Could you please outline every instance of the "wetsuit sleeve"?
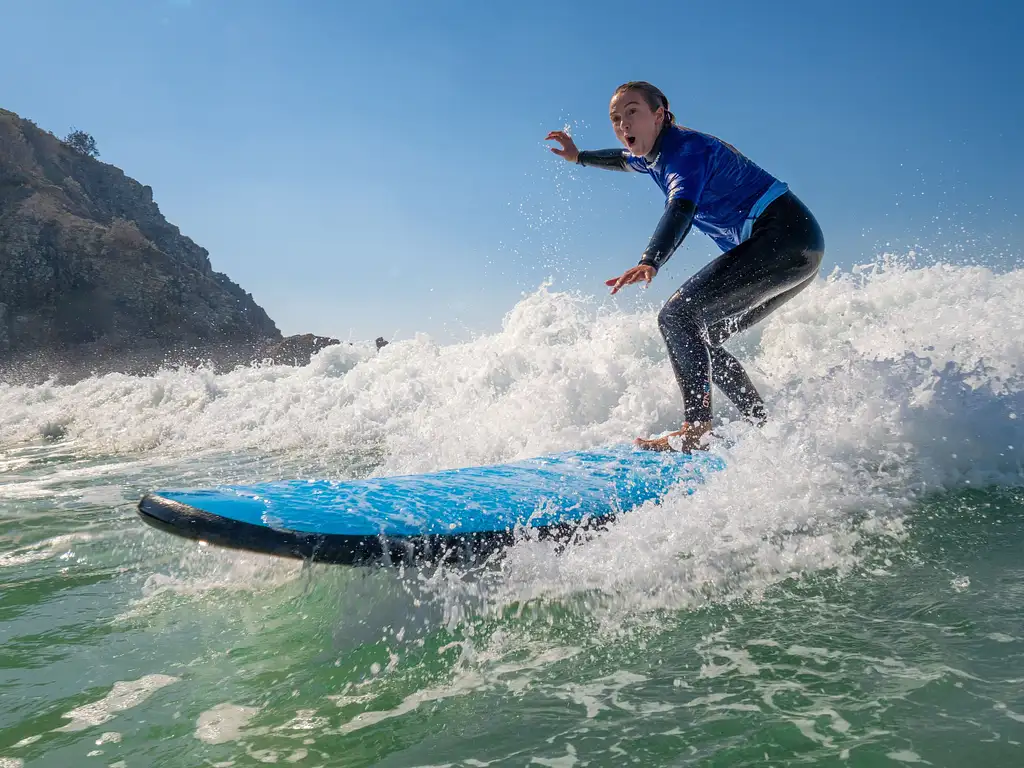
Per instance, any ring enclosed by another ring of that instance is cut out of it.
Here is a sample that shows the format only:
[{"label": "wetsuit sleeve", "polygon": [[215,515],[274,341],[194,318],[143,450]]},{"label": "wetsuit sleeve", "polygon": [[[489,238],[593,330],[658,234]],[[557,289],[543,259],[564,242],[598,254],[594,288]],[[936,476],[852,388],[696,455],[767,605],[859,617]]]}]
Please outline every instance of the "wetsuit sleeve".
[{"label": "wetsuit sleeve", "polygon": [[606,149],[602,150],[583,150],[578,153],[577,163],[584,166],[590,166],[613,170],[626,171],[634,170],[627,160],[627,154],[625,150],[613,149]]},{"label": "wetsuit sleeve", "polygon": [[706,152],[694,153],[688,152],[669,159],[666,164],[666,185],[667,199],[665,211],[639,263],[660,269],[679,246],[690,230],[697,207],[707,181],[709,167]]},{"label": "wetsuit sleeve", "polygon": [[696,207],[692,201],[680,198],[670,199],[652,237],[640,260],[639,265],[653,266],[657,271],[666,262],[679,246],[688,233],[692,225]]}]

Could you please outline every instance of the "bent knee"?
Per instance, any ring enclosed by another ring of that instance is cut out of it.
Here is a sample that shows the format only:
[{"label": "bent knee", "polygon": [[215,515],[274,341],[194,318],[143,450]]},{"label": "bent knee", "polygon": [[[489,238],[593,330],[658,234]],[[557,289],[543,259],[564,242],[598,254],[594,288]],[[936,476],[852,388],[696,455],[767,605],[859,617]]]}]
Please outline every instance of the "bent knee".
[{"label": "bent knee", "polygon": [[692,310],[692,302],[681,297],[668,301],[661,309],[658,316],[658,325],[661,332],[666,338],[683,336],[694,337],[706,342],[706,329]]}]

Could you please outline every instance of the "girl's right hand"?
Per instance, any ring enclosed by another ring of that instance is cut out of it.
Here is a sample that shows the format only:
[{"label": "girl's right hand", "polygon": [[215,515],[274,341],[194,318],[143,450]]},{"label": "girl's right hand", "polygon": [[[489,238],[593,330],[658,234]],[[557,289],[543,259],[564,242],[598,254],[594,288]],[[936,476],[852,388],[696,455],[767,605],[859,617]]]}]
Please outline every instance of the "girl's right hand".
[{"label": "girl's right hand", "polygon": [[615,294],[618,290],[624,286],[643,281],[648,286],[658,271],[652,266],[646,265],[638,265],[629,269],[619,277],[610,279],[605,284],[612,287],[611,294]]},{"label": "girl's right hand", "polygon": [[545,140],[553,140],[558,142],[561,146],[560,148],[550,147],[550,150],[557,155],[570,162],[576,163],[579,155],[579,151],[572,139],[565,131],[552,131],[547,135]]}]

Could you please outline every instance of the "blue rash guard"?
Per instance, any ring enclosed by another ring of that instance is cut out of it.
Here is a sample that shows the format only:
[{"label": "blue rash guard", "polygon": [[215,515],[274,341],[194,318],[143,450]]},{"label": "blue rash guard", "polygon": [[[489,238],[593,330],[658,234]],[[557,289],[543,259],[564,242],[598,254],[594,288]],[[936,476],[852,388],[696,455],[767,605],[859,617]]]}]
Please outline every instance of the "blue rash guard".
[{"label": "blue rash guard", "polygon": [[723,251],[732,249],[748,237],[753,221],[770,203],[788,190],[788,186],[758,166],[729,144],[713,136],[669,123],[660,133],[652,151],[647,156],[636,156],[625,150],[580,151],[577,163],[624,171],[630,170],[649,174],[666,195],[666,211],[640,263],[660,268],[680,245],[692,224],[713,239]]}]

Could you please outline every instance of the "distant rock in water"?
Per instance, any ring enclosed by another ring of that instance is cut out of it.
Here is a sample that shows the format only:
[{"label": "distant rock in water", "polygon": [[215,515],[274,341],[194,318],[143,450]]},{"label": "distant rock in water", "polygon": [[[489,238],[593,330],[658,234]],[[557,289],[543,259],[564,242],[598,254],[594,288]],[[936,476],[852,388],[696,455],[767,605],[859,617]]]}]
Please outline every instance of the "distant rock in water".
[{"label": "distant rock in water", "polygon": [[312,356],[328,346],[340,344],[339,339],[317,336],[313,334],[304,334],[287,337],[281,341],[265,347],[260,356],[261,359],[267,359],[276,364],[307,366]]},{"label": "distant rock in water", "polygon": [[378,351],[388,344],[389,342],[382,337],[378,337],[376,340],[376,348]]},{"label": "distant rock in water", "polygon": [[37,380],[62,373],[65,380],[104,372],[146,373],[160,366],[206,362],[222,367],[272,357],[283,362],[308,363],[310,354],[335,341],[310,334],[286,339],[254,298],[223,274],[212,270],[208,253],[162,217],[151,189],[126,176],[121,170],[78,151],[10,111],[0,110],[0,380]]}]

